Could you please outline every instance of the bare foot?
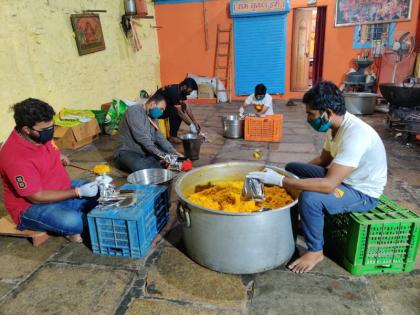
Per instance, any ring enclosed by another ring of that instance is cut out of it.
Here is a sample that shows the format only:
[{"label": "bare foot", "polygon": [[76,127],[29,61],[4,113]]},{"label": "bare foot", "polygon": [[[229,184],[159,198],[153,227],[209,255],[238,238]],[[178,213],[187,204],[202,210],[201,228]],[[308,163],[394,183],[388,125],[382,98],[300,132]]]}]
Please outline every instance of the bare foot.
[{"label": "bare foot", "polygon": [[76,243],[83,243],[83,240],[80,234],[77,234],[73,235],[68,235],[64,236],[68,241]]},{"label": "bare foot", "polygon": [[319,263],[323,260],[323,251],[318,251],[316,252],[308,252],[306,253],[301,257],[291,263],[288,267],[292,272],[299,273],[305,273],[310,271]]}]

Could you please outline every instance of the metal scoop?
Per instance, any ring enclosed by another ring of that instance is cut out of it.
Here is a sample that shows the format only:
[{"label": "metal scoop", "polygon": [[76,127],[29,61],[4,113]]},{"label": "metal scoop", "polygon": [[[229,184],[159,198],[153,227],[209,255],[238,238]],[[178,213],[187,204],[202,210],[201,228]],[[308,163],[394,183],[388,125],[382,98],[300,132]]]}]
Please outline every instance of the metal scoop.
[{"label": "metal scoop", "polygon": [[259,179],[246,176],[245,179],[242,191],[242,198],[246,200],[264,201],[265,199],[264,186],[262,182]]}]

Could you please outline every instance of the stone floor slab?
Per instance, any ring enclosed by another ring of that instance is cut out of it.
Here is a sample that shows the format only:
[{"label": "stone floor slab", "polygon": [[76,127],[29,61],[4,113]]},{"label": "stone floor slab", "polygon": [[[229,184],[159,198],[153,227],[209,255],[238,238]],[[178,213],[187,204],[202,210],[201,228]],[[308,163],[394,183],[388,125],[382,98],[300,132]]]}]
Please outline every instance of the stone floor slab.
[{"label": "stone floor slab", "polygon": [[245,307],[247,297],[245,288],[240,276],[229,275],[215,272],[200,266],[187,257],[184,253],[175,248],[164,247],[162,254],[157,264],[151,267],[147,277],[147,296],[160,298],[181,300],[211,305],[224,308],[232,308],[241,309]]},{"label": "stone floor slab", "polygon": [[25,238],[9,237],[0,236],[0,280],[15,281],[21,281],[38,268],[49,257],[54,254],[68,242],[63,237],[51,237],[39,247],[33,247],[31,243]]},{"label": "stone floor slab", "polygon": [[416,270],[416,272],[393,275],[368,276],[369,283],[372,284],[382,313],[388,315],[398,314],[411,315],[418,315],[420,312],[420,272]]},{"label": "stone floor slab", "polygon": [[4,295],[5,296],[10,290],[11,290],[15,287],[16,283],[11,282],[9,283],[1,282],[0,280],[0,301]]},{"label": "stone floor slab", "polygon": [[299,144],[291,143],[271,143],[270,146],[270,151],[272,152],[293,153],[307,153],[316,154],[316,150],[314,144],[310,143],[303,143]]},{"label": "stone floor slab", "polygon": [[294,143],[298,144],[303,143],[313,143],[313,137],[306,135],[307,136],[293,134],[291,133],[284,133],[282,138],[281,141],[283,143]]},{"label": "stone floor slab", "polygon": [[213,156],[217,154],[218,152],[222,147],[222,145],[220,145],[209,143],[203,143],[201,146],[200,151],[200,155],[205,156],[205,155],[209,156]]},{"label": "stone floor slab", "polygon": [[[218,161],[219,160],[225,160],[225,161],[230,159],[233,160],[252,161],[256,161],[256,160],[253,156],[255,149],[245,149],[238,151],[240,150],[233,150],[223,149],[225,150],[219,152],[217,156]],[[261,160],[265,160],[268,152],[267,149],[262,149],[263,157]]]},{"label": "stone floor slab", "polygon": [[116,257],[94,254],[87,246],[83,244],[79,244],[71,243],[64,248],[56,255],[52,257],[52,261],[57,262],[62,262],[75,264],[80,265],[93,265],[115,267],[115,268],[126,269],[139,270],[143,268],[144,264],[144,259],[133,259],[125,257]]},{"label": "stone floor slab", "polygon": [[201,157],[201,152],[200,154],[200,158],[198,160],[194,160],[193,162],[193,166],[194,168],[207,165],[212,164],[213,160],[214,160],[215,156],[206,156],[204,153]]},{"label": "stone floor slab", "polygon": [[0,305],[0,314],[6,314],[113,314],[123,297],[134,276],[134,272],[108,269],[88,268],[62,264],[51,264],[44,267],[40,270],[20,288],[14,294],[7,297]]},{"label": "stone floor slab", "polygon": [[366,282],[362,279],[352,279],[344,277],[334,277],[315,274],[295,274],[289,271],[274,270],[256,276],[254,287],[254,293],[250,307],[250,314],[329,314],[333,315],[340,314],[377,314],[374,297],[370,293]]},{"label": "stone floor slab", "polygon": [[271,151],[268,156],[268,161],[270,162],[279,163],[298,162],[302,162],[306,163],[313,159],[316,155],[317,154],[311,153],[306,153],[284,152],[275,152]]},{"label": "stone floor slab", "polygon": [[169,315],[173,315],[177,314],[181,315],[230,315],[241,314],[241,312],[236,310],[222,310],[209,307],[198,306],[188,303],[178,301],[178,302],[164,300],[148,299],[136,299],[131,305],[129,309],[124,315],[137,315],[141,314],[154,315],[159,315],[164,314]]}]

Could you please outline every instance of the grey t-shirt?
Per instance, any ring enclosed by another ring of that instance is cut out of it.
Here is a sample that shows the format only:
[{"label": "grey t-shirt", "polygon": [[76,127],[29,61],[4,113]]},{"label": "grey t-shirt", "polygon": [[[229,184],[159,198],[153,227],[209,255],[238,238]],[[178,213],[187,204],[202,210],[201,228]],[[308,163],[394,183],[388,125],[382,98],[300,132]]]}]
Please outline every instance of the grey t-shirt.
[{"label": "grey t-shirt", "polygon": [[135,152],[145,157],[151,155],[160,155],[163,153],[175,153],[176,151],[167,139],[163,136],[161,132],[152,125],[144,108],[143,105],[133,105],[128,108],[119,126],[119,132],[122,142],[118,148],[116,149],[115,156],[122,151],[128,151]]}]

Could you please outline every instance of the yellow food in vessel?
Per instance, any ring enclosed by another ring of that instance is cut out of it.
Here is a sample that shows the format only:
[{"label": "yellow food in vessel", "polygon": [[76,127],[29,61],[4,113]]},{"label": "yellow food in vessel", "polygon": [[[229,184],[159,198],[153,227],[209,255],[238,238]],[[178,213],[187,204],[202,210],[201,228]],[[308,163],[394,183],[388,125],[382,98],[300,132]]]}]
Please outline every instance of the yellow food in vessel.
[{"label": "yellow food in vessel", "polygon": [[106,165],[97,165],[93,168],[93,172],[97,174],[105,174],[110,172],[110,166]]},{"label": "yellow food in vessel", "polygon": [[208,184],[201,190],[198,185],[195,193],[191,194],[188,198],[191,202],[210,209],[231,212],[254,212],[259,210],[262,208],[280,208],[285,206],[293,201],[293,198],[289,195],[285,189],[277,186],[265,187],[265,202],[257,202],[253,200],[243,200],[241,197],[242,188],[244,183],[243,181],[227,181],[214,184]]}]

